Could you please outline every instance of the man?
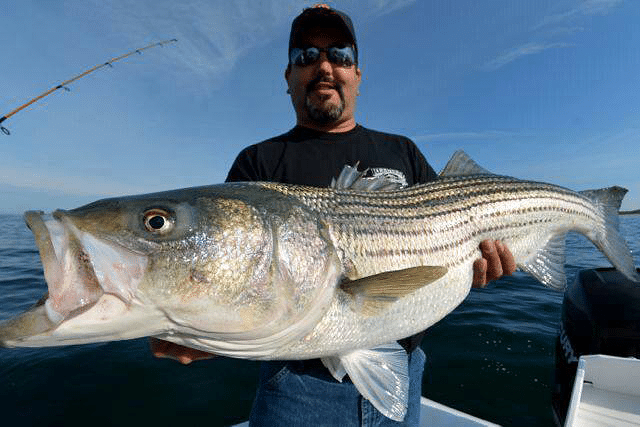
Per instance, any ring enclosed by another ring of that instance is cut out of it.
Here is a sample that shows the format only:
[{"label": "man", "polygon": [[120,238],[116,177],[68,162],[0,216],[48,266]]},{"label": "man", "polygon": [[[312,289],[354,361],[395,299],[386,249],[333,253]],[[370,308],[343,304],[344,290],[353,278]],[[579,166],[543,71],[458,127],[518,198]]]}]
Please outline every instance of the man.
[{"label": "man", "polygon": [[[413,142],[403,137],[369,130],[357,124],[354,117],[356,100],[362,75],[358,65],[358,50],[352,22],[348,16],[325,5],[318,5],[304,10],[292,23],[289,47],[289,63],[284,74],[297,118],[297,126],[284,134],[244,149],[237,157],[229,172],[227,181],[269,181],[325,187],[337,176],[345,164],[359,164],[361,169],[367,168],[374,174],[381,174],[405,186],[436,180],[437,176]],[[362,396],[348,379],[337,383],[319,360],[266,362],[262,365],[259,386],[250,419],[251,426],[386,425],[418,425],[422,374],[425,356],[419,346],[422,334],[399,341],[409,357],[410,383],[410,405],[404,421],[400,424],[383,416]],[[498,242],[485,241],[480,245],[483,257],[474,264],[474,286],[484,286],[488,281],[515,271],[515,263],[509,250]],[[156,357],[174,357],[184,363],[211,356],[202,352],[153,339],[152,348]]]}]

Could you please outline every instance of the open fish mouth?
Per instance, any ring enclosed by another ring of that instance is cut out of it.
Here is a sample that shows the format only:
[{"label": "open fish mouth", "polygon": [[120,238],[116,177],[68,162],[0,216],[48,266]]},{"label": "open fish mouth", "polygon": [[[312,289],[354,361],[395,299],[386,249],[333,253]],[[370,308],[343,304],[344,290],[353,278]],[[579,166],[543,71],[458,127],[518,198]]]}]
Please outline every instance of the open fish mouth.
[{"label": "open fish mouth", "polygon": [[0,345],[10,345],[35,336],[50,334],[66,321],[89,312],[98,322],[101,315],[103,321],[127,310],[146,268],[147,257],[133,252],[119,245],[97,238],[75,226],[71,217],[64,211],[58,210],[49,215],[39,211],[29,211],[25,213],[25,222],[33,233],[40,255],[48,288],[48,292],[28,311],[0,325]]},{"label": "open fish mouth", "polygon": [[45,215],[41,212],[30,211],[25,214],[25,221],[34,234],[36,244],[39,250],[44,270],[45,279],[48,286],[48,296],[44,303],[45,310],[50,320],[55,324],[59,323],[77,310],[82,310],[94,304],[104,292],[101,287],[91,262],[92,258],[83,247],[78,237],[79,232],[59,210],[50,215]]}]

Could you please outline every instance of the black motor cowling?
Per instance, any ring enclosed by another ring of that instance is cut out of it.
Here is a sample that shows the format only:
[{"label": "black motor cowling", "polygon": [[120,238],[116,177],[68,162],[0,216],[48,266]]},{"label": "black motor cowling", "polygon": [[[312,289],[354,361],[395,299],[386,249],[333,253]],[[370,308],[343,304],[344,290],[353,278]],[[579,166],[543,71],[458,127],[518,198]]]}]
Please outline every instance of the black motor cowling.
[{"label": "black motor cowling", "polygon": [[640,283],[632,281],[613,268],[601,268],[580,271],[575,282],[567,288],[563,299],[560,330],[556,345],[555,385],[553,392],[553,408],[558,425],[563,425],[570,400],[579,357],[588,354],[604,354],[625,357],[640,358]]}]

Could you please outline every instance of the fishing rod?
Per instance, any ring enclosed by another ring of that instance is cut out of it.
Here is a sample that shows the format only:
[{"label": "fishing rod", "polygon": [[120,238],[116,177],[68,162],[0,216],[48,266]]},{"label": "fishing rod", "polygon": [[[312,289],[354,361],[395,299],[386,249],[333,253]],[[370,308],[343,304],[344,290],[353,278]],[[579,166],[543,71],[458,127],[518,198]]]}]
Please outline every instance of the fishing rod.
[{"label": "fishing rod", "polygon": [[[136,53],[140,54],[145,50],[158,46],[178,41],[174,38],[150,44],[141,48],[135,49],[120,56],[111,59],[101,64],[95,66],[63,82],[39,95],[0,118],[0,123],[4,122],[4,121],[25,108],[41,99],[62,88],[69,92],[71,90],[65,86],[99,69],[106,66],[112,67],[112,64]],[[10,131],[3,126],[0,126],[0,131],[6,135],[10,135]]]}]

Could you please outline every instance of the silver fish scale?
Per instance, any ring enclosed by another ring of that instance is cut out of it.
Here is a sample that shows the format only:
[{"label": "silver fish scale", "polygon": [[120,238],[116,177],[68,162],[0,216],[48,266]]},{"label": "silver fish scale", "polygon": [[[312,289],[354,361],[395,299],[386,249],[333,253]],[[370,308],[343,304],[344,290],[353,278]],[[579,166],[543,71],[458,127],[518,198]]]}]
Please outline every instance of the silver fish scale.
[{"label": "silver fish scale", "polygon": [[404,264],[416,265],[406,258],[433,259],[433,254],[458,252],[456,258],[447,258],[443,265],[450,266],[462,262],[477,251],[460,253],[459,249],[468,241],[490,233],[493,237],[500,233],[502,238],[521,233],[526,229],[555,221],[558,213],[575,217],[572,222],[602,221],[603,216],[588,199],[575,192],[553,185],[519,180],[500,176],[475,176],[443,179],[435,182],[390,192],[358,192],[266,184],[271,188],[294,197],[310,208],[331,225],[337,248],[345,253],[343,260],[361,256],[363,261],[355,264],[361,269],[363,264],[372,266],[349,278],[354,279],[393,268],[398,269]]},{"label": "silver fish scale", "polygon": [[529,258],[553,236],[573,229],[597,240],[597,233],[603,234],[606,222],[603,210],[581,194],[554,185],[520,180],[507,177],[489,175],[481,176],[449,177],[430,183],[393,191],[367,192],[325,189],[265,183],[258,184],[296,199],[318,214],[319,218],[328,224],[333,242],[343,263],[344,275],[351,280],[383,272],[423,265],[439,265],[448,267],[449,273],[442,279],[399,300],[380,316],[365,317],[358,314],[353,301],[340,290],[330,310],[307,338],[287,349],[281,349],[278,358],[304,358],[364,347],[410,335],[428,327],[448,313],[466,297],[471,285],[472,263],[481,256],[478,247],[481,241],[490,238],[505,241],[518,263]]}]

